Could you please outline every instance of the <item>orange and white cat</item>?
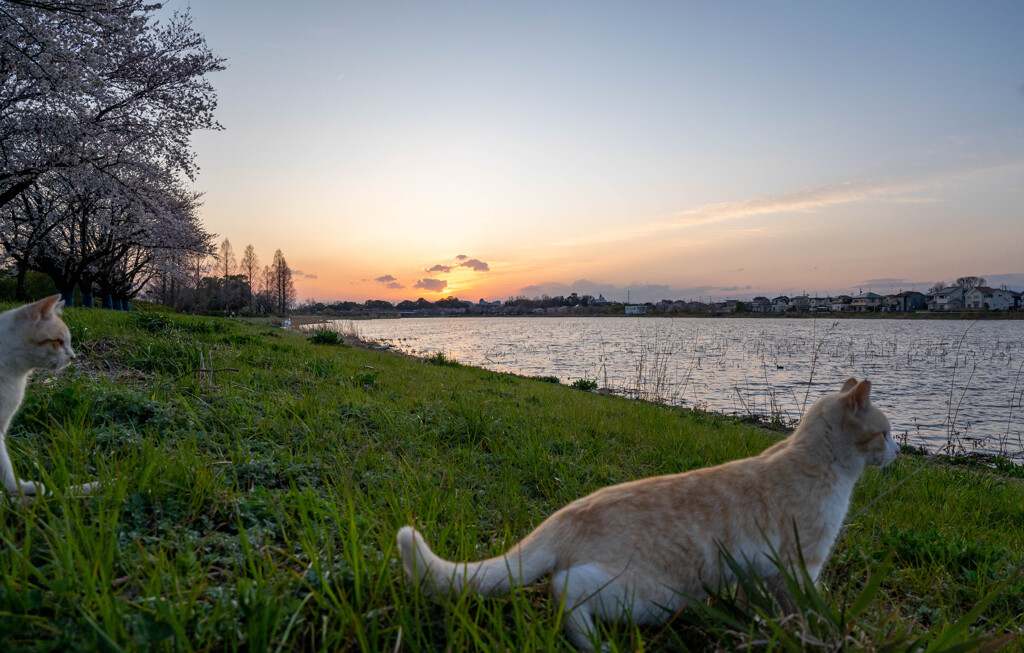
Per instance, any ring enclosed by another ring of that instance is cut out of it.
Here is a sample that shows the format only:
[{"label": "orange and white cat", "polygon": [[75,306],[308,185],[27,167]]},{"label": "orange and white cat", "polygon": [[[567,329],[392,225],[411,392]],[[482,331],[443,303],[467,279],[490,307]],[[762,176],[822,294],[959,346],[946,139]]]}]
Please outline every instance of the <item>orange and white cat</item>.
[{"label": "orange and white cat", "polygon": [[[59,370],[76,357],[71,345],[71,333],[58,315],[63,304],[59,294],[0,314],[0,477],[5,492],[23,499],[44,494],[46,490],[41,483],[22,480],[16,476],[6,446],[6,435],[11,422],[23,399],[30,374],[35,368]],[[91,483],[70,488],[74,492],[91,492],[97,484]]]},{"label": "orange and white cat", "polygon": [[432,594],[457,593],[467,589],[484,594],[499,594],[548,574],[555,603],[564,602],[567,636],[576,647],[589,651],[598,638],[593,619],[651,622],[666,618],[691,600],[703,599],[706,587],[736,581],[721,554],[722,550],[769,582],[783,603],[787,598],[770,555],[777,554],[786,567],[795,571],[800,547],[810,578],[815,581],[827,561],[847,511],[855,482],[867,466],[884,466],[893,462],[899,449],[891,437],[888,419],[870,401],[870,382],[846,380],[840,392],[817,400],[790,438],[753,457],[684,473],[643,479],[601,489],[560,509],[504,555],[478,562],[454,563],[435,556],[419,532],[407,525],[398,531],[397,541],[406,575]]}]

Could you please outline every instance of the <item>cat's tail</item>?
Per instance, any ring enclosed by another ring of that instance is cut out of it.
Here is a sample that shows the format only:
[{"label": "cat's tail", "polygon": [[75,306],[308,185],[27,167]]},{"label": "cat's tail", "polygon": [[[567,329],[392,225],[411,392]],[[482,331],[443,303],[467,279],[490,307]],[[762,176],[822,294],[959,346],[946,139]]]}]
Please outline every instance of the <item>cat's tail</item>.
[{"label": "cat's tail", "polygon": [[397,541],[406,576],[410,581],[414,581],[427,592],[436,595],[462,592],[465,587],[485,595],[505,593],[513,587],[530,583],[554,568],[555,553],[543,538],[529,537],[501,556],[475,562],[455,563],[443,559],[433,553],[420,533],[410,526],[405,526],[397,533]]}]

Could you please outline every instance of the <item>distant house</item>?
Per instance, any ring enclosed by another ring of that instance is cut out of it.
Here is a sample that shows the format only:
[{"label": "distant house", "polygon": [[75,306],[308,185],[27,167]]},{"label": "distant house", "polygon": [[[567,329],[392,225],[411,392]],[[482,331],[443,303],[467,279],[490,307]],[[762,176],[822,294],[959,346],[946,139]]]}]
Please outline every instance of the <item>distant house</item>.
[{"label": "distant house", "polygon": [[964,304],[965,308],[977,310],[1006,311],[1015,307],[1015,300],[1013,291],[1001,289],[995,289],[983,286],[979,286],[966,291],[964,298]]},{"label": "distant house", "polygon": [[754,313],[766,313],[771,312],[772,306],[772,302],[767,297],[761,296],[753,298],[748,304],[750,311]]},{"label": "distant house", "polygon": [[852,301],[852,297],[845,295],[839,295],[839,296],[831,298],[829,304],[829,309],[834,312],[842,312],[850,310],[850,306]]},{"label": "distant house", "polygon": [[625,315],[642,315],[646,314],[646,305],[625,305]]},{"label": "distant house", "polygon": [[890,311],[899,312],[913,312],[924,309],[926,305],[926,296],[922,293],[915,291],[904,291],[897,294],[887,295],[884,299],[884,304]]},{"label": "distant house", "polygon": [[598,298],[590,300],[590,304],[595,305],[603,305],[609,303],[603,296],[603,294],[599,294]]},{"label": "distant house", "polygon": [[866,292],[853,297],[851,301],[849,310],[856,312],[876,312],[880,310],[882,306],[883,298],[881,295],[871,292]]},{"label": "distant house", "polygon": [[781,313],[786,312],[791,306],[789,296],[779,296],[771,299],[771,308],[772,312]]},{"label": "distant house", "polygon": [[927,305],[929,311],[945,311],[960,310],[964,308],[965,304],[965,289],[957,287],[949,287],[932,293],[928,296]]},{"label": "distant house", "polygon": [[807,310],[812,311],[828,310],[829,308],[830,298],[824,297],[815,297],[807,297]]}]

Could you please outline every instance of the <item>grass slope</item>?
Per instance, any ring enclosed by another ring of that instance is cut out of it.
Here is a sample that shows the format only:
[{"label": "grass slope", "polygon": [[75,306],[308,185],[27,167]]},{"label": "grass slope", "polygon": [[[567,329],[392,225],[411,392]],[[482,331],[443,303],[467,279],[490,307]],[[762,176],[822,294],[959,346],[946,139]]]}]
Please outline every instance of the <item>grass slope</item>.
[{"label": "grass slope", "polygon": [[[544,582],[496,600],[462,596],[437,605],[406,586],[394,554],[394,532],[408,522],[422,528],[440,554],[461,559],[498,554],[561,505],[603,486],[652,475],[679,472],[758,453],[777,436],[727,418],[651,405],[434,360],[434,364],[376,351],[311,343],[301,334],[223,319],[72,309],[65,312],[79,357],[76,365],[56,376],[37,373],[7,441],[19,474],[57,488],[99,478],[105,488],[90,498],[54,495],[21,508],[11,500],[0,505],[0,651],[151,650],[333,651],[337,650],[566,650],[559,608],[548,601]],[[824,575],[825,602],[815,610],[837,615],[825,636],[800,620],[717,620],[698,613],[678,615],[668,627],[606,626],[614,650],[704,650],[754,640],[756,649],[882,645],[902,632],[930,639],[963,616],[976,633],[1013,633],[1024,627],[1024,487],[1020,480],[990,471],[930,464],[915,474],[922,460],[908,455],[885,471],[870,470],[857,488],[847,528]],[[971,634],[954,630],[950,639],[960,642]],[[967,614],[985,596],[980,613]]]}]

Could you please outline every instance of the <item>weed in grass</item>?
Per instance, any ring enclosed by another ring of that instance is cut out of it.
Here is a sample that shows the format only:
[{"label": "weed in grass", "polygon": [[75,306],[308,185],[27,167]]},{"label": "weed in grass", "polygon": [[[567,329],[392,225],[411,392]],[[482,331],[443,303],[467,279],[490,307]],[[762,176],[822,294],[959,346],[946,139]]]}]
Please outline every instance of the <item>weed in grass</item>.
[{"label": "weed in grass", "polygon": [[423,359],[427,363],[438,366],[457,367],[461,365],[458,361],[447,357],[443,352],[438,352]]},{"label": "weed in grass", "polygon": [[327,329],[316,329],[308,339],[311,343],[323,345],[328,345],[335,346],[344,344],[338,332]]},{"label": "weed in grass", "polygon": [[367,389],[375,387],[381,373],[377,370],[371,368],[369,369],[365,369],[355,374],[352,378],[353,384]]},{"label": "weed in grass", "polygon": [[587,391],[592,391],[597,389],[597,382],[592,380],[584,379],[578,379],[569,385],[569,386],[578,390]]},{"label": "weed in grass", "polygon": [[556,385],[560,384],[560,380],[557,376],[549,375],[539,375],[537,376],[533,376],[527,377],[533,380],[548,383],[554,384]]},{"label": "weed in grass", "polygon": [[148,312],[133,313],[133,320],[135,327],[150,334],[159,334],[166,333],[172,330],[172,323],[168,318],[161,314]]},{"label": "weed in grass", "polygon": [[260,344],[259,338],[254,335],[246,333],[247,334],[232,334],[224,336],[221,341],[227,344],[243,347]]}]

